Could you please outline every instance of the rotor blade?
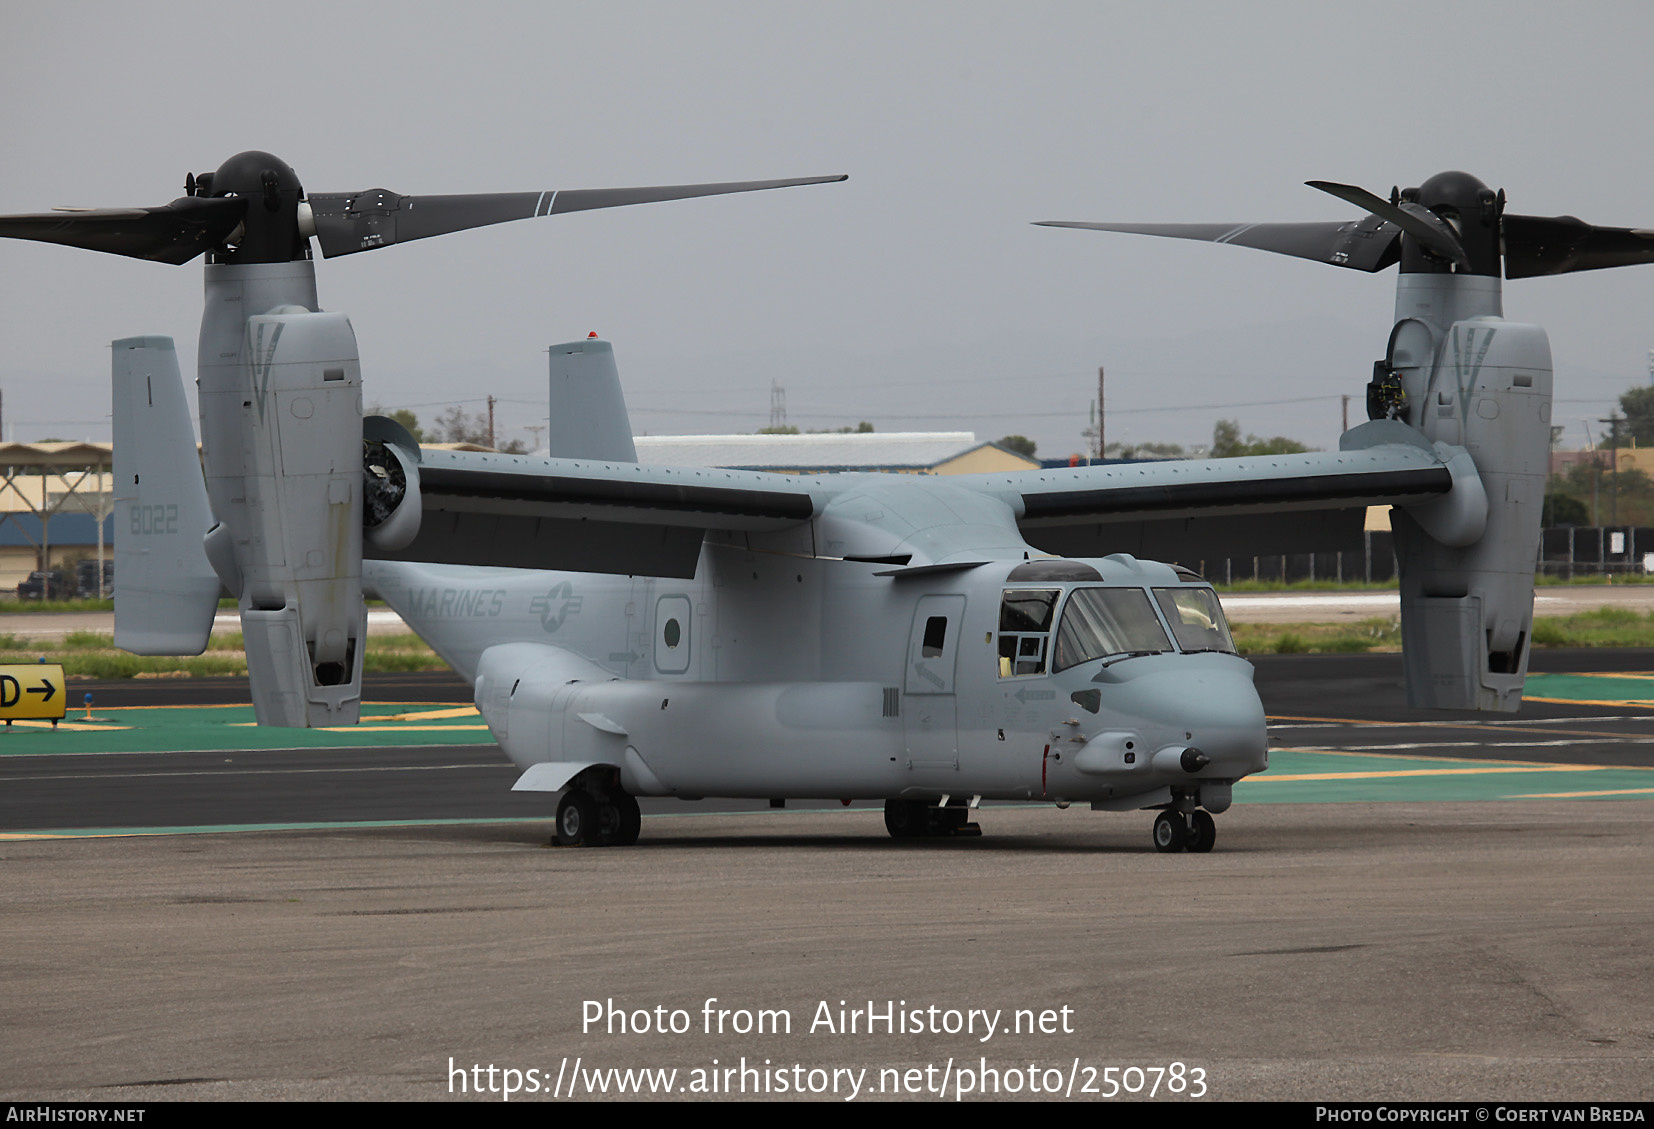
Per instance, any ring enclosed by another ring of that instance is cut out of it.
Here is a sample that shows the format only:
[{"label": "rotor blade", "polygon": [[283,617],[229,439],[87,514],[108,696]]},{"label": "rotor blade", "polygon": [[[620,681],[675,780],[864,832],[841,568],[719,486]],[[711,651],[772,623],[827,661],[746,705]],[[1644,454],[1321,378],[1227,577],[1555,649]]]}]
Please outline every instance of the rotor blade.
[{"label": "rotor blade", "polygon": [[163,206],[151,208],[66,210],[47,213],[0,216],[0,236],[54,243],[142,259],[181,265],[219,244],[240,224],[247,208],[246,199],[183,197]]},{"label": "rotor blade", "polygon": [[402,196],[381,188],[354,193],[312,194],[309,198],[315,234],[325,257],[333,257],[462,230],[515,220],[576,211],[662,201],[842,181],[846,175],[828,177],[631,188],[458,195]]},{"label": "rotor blade", "polygon": [[1307,185],[1358,206],[1385,220],[1418,239],[1437,254],[1468,272],[1471,268],[1470,260],[1456,232],[1438,216],[1423,206],[1409,202],[1393,204],[1360,187],[1321,181],[1308,181]]},{"label": "rotor blade", "polygon": [[1399,261],[1399,228],[1372,214],[1359,221],[1340,223],[1184,224],[1123,224],[1058,221],[1042,221],[1037,225],[1150,235],[1231,244],[1274,252],[1374,273]]},{"label": "rotor blade", "polygon": [[1546,217],[1507,215],[1503,217],[1506,277],[1511,279],[1632,265],[1654,262],[1654,230],[1600,227],[1587,224],[1572,216]]}]

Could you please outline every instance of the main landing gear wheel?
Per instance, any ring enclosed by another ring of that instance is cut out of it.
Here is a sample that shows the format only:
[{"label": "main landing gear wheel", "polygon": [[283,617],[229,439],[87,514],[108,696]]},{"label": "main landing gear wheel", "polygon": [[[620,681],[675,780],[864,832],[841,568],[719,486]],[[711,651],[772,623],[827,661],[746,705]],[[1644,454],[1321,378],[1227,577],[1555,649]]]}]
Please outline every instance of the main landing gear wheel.
[{"label": "main landing gear wheel", "polygon": [[599,819],[597,803],[589,793],[579,788],[569,788],[559,802],[555,823],[557,843],[562,846],[574,846],[595,845],[599,840]]},{"label": "main landing gear wheel", "polygon": [[1153,826],[1153,839],[1156,850],[1162,853],[1175,853],[1184,851],[1188,837],[1188,829],[1183,817],[1179,812],[1163,811],[1157,817]]},{"label": "main landing gear wheel", "polygon": [[975,837],[981,834],[980,826],[969,820],[970,808],[958,802],[944,807],[922,800],[891,799],[885,803],[885,824],[891,836],[899,839],[929,837]]},{"label": "main landing gear wheel", "polygon": [[923,801],[893,799],[886,801],[884,815],[887,830],[892,837],[900,839],[919,837],[928,833],[928,805]]},{"label": "main landing gear wheel", "polygon": [[598,846],[629,846],[636,844],[641,828],[641,814],[637,800],[625,792],[615,792],[598,804]]},{"label": "main landing gear wheel", "polygon": [[1190,814],[1188,823],[1189,835],[1186,845],[1188,851],[1198,853],[1206,853],[1211,851],[1215,842],[1216,833],[1215,822],[1211,814],[1203,810],[1196,810]]},{"label": "main landing gear wheel", "polygon": [[636,843],[641,829],[641,814],[636,798],[618,789],[597,795],[583,788],[573,787],[565,792],[559,803],[556,818],[556,842],[563,846],[628,846]]}]

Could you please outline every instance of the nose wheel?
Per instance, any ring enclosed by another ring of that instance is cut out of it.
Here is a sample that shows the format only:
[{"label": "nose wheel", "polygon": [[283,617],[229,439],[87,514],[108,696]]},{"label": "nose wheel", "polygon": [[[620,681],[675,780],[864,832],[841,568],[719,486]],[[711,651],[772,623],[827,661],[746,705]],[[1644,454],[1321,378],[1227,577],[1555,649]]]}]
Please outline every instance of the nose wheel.
[{"label": "nose wheel", "polygon": [[1216,835],[1215,822],[1210,814],[1202,809],[1187,813],[1172,811],[1162,811],[1155,820],[1152,835],[1156,851],[1163,853],[1175,853],[1185,851],[1204,853],[1212,851]]}]

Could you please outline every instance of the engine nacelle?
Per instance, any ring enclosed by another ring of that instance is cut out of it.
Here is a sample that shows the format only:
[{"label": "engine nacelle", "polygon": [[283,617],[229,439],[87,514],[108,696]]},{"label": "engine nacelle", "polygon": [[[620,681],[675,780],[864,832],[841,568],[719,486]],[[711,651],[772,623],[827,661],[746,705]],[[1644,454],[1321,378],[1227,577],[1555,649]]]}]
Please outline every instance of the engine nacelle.
[{"label": "engine nacelle", "polygon": [[[228,312],[203,319],[201,405],[205,472],[219,529],[212,557],[232,588],[237,586],[255,711],[259,724],[297,726],[352,724],[358,720],[365,614],[361,596],[362,518],[362,418],[359,363],[353,330],[346,316],[286,303],[242,319],[240,334],[230,336]],[[208,267],[208,302],[256,302],[263,288],[291,289],[292,281],[261,276],[307,263],[282,267]]]},{"label": "engine nacelle", "polygon": [[371,416],[363,419],[363,454],[362,458],[364,538],[368,545],[381,552],[396,552],[411,544],[419,532],[422,511],[418,469],[420,461],[418,444],[403,426],[386,417]]},{"label": "engine nacelle", "polygon": [[1541,328],[1484,315],[1455,321],[1439,336],[1422,320],[1403,320],[1392,336],[1389,364],[1407,389],[1406,420],[1430,441],[1468,451],[1485,495],[1485,529],[1472,541],[1443,531],[1471,527],[1471,521],[1447,499],[1392,513],[1401,578],[1402,623],[1409,703],[1416,707],[1514,712],[1520,705],[1531,636],[1533,591],[1550,435],[1552,373],[1549,343]]}]

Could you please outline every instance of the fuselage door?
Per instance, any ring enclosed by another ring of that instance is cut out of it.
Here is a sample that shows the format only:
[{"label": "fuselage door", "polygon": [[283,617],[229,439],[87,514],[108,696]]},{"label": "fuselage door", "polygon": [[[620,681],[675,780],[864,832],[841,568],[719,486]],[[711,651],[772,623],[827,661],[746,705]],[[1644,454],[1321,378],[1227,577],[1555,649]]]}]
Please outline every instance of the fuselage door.
[{"label": "fuselage door", "polygon": [[[906,659],[905,696],[902,711],[909,768],[923,772],[943,769],[950,773],[957,769],[958,759],[955,696],[955,670],[966,600],[964,595],[926,595],[919,600],[913,620]],[[943,777],[937,777],[938,787],[948,787]]]},{"label": "fuselage door", "polygon": [[918,603],[913,622],[906,665],[905,688],[907,694],[953,694],[956,660],[965,600],[965,595],[925,595]]}]

